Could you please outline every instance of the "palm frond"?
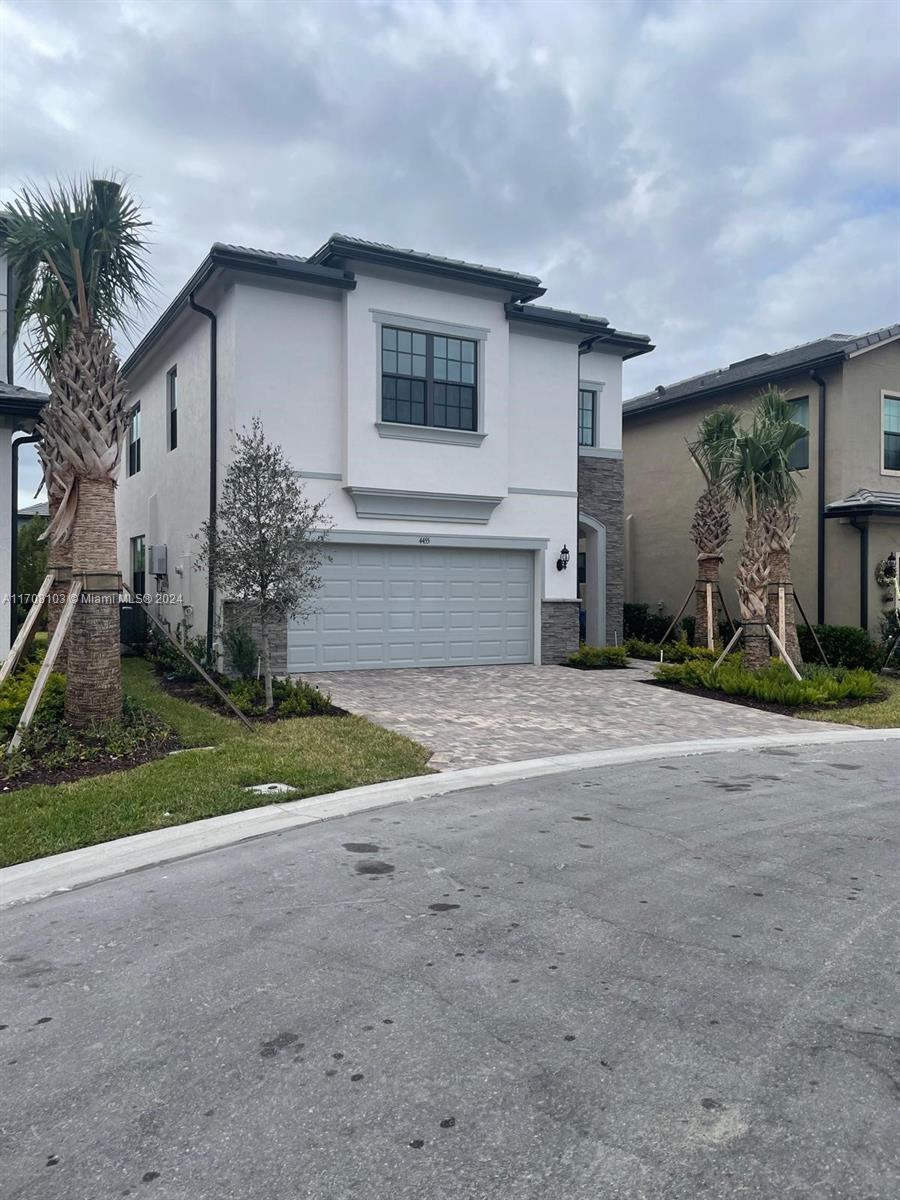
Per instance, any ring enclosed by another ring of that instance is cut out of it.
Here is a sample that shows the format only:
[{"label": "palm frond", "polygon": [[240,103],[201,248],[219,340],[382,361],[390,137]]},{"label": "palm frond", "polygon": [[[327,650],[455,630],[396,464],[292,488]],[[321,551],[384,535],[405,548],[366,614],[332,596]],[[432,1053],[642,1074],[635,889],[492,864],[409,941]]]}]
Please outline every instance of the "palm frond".
[{"label": "palm frond", "polygon": [[46,377],[50,361],[61,354],[76,324],[84,331],[130,325],[131,314],[142,307],[152,282],[147,264],[145,231],[149,224],[142,216],[138,205],[117,179],[96,180],[80,177],[39,188],[27,185],[0,215],[5,230],[7,254],[19,280],[19,296],[14,316],[16,336],[27,331],[29,355]]},{"label": "palm frond", "polygon": [[738,427],[738,415],[733,409],[723,408],[707,414],[701,422],[694,439],[687,442],[688,449],[694,461],[702,473],[708,487],[713,487],[722,481],[726,475]]}]

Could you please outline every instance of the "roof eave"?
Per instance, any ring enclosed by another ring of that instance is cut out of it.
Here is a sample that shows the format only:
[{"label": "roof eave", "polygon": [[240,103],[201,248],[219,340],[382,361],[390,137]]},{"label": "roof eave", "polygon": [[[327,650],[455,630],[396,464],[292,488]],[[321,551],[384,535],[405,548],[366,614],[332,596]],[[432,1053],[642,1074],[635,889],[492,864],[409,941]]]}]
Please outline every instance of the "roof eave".
[{"label": "roof eave", "polygon": [[682,404],[726,394],[759,384],[764,384],[792,376],[805,375],[821,367],[830,365],[844,360],[846,352],[842,349],[828,355],[778,370],[755,374],[744,379],[714,387],[706,388],[672,397],[664,396],[649,403],[643,402],[643,398],[636,398],[625,402],[623,406],[623,418],[634,417]]},{"label": "roof eave", "polygon": [[533,300],[545,294],[546,290],[537,280],[491,269],[438,261],[408,254],[401,250],[387,249],[331,239],[310,256],[310,262],[326,265],[330,262],[356,261],[376,266],[403,270],[500,290],[517,300],[524,301]]},{"label": "roof eave", "polygon": [[26,419],[37,419],[47,401],[47,396],[39,399],[21,398],[0,397],[0,415],[16,417]]},{"label": "roof eave", "polygon": [[590,318],[579,315],[545,309],[531,309],[528,305],[506,304],[507,316],[509,320],[533,325],[548,331],[570,332],[577,338],[580,351],[587,352],[595,348],[617,351],[624,360],[652,351],[655,347],[645,335],[634,335],[614,329],[605,318]]},{"label": "roof eave", "polygon": [[122,372],[126,376],[136,369],[179,317],[188,309],[190,295],[208,283],[217,270],[231,270],[346,290],[353,290],[357,284],[352,273],[311,263],[236,251],[220,243],[215,243],[203,261],[185,285],[124,362]]},{"label": "roof eave", "polygon": [[900,505],[864,503],[857,506],[849,506],[838,509],[830,509],[826,507],[823,514],[826,519],[846,518],[866,516],[887,516],[900,519]]}]

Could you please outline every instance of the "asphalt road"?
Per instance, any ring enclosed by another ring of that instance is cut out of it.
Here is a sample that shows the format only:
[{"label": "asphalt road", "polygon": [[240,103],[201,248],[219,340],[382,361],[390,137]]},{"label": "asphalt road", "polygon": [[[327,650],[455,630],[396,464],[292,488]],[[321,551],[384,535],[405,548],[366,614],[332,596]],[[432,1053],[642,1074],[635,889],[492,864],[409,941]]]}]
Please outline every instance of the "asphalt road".
[{"label": "asphalt road", "polygon": [[897,742],[709,756],[590,771],[471,791],[293,830],[10,910],[0,917],[1,1196],[33,1200],[96,1200],[124,1196],[188,1200],[611,1200],[731,1197],[894,1200],[900,1192],[900,765]]}]

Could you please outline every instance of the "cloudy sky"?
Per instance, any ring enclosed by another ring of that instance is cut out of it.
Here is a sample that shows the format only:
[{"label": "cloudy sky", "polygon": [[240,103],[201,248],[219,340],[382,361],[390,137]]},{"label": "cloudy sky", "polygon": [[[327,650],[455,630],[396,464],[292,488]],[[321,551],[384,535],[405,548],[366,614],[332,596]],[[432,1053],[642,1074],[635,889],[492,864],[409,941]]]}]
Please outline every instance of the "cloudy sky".
[{"label": "cloudy sky", "polygon": [[545,302],[605,316],[617,327],[651,334],[658,350],[626,366],[626,395],[755,353],[835,332],[857,332],[898,320],[900,172],[900,2],[891,0],[289,0],[1,0],[0,201],[23,183],[91,168],[126,173],[153,221],[152,260],[158,291],[143,324],[178,290],[215,239],[306,255],[335,230],[537,274],[549,285]]}]

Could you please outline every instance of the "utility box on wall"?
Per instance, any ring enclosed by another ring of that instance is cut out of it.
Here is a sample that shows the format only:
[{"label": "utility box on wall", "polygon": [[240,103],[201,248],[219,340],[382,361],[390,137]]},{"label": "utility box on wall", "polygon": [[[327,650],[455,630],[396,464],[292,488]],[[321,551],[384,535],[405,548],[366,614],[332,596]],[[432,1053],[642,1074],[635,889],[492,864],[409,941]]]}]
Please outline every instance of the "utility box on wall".
[{"label": "utility box on wall", "polygon": [[148,574],[158,577],[168,575],[167,562],[167,545],[151,545],[149,549]]}]

